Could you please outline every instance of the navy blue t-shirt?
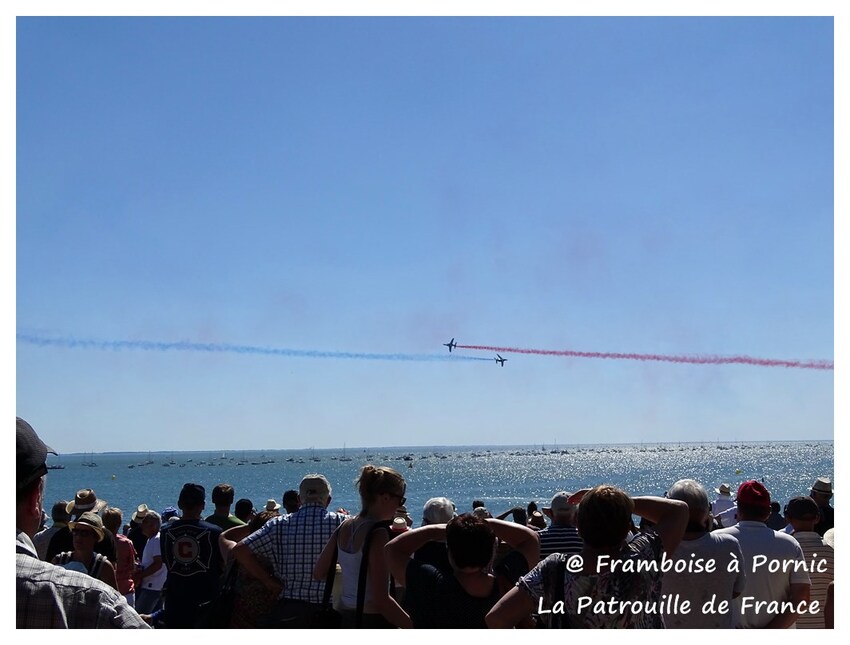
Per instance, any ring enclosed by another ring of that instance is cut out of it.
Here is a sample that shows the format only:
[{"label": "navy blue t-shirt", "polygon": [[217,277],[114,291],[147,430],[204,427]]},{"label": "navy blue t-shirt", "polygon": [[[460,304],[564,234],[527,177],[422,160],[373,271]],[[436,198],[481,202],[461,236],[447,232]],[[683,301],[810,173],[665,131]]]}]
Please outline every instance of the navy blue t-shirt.
[{"label": "navy blue t-shirt", "polygon": [[223,565],[218,543],[222,529],[203,520],[190,520],[178,519],[161,528],[161,552],[164,564],[168,570],[166,582],[166,624],[170,627],[193,627],[197,618],[197,610],[200,604],[214,599],[220,588]]}]

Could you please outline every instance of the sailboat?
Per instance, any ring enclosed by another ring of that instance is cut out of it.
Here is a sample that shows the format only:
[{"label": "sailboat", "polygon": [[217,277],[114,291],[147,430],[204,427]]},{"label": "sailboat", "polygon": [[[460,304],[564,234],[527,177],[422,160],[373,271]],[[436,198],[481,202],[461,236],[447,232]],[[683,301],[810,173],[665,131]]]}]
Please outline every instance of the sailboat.
[{"label": "sailboat", "polygon": [[339,460],[339,461],[348,462],[352,461],[351,457],[346,456],[346,444],[344,443],[343,455]]}]

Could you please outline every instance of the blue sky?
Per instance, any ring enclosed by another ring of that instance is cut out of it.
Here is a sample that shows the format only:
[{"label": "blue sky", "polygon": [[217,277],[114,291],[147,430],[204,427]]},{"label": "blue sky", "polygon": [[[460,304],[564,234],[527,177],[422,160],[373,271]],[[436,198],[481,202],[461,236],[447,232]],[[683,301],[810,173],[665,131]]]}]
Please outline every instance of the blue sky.
[{"label": "blue sky", "polygon": [[[186,342],[339,353],[338,358],[164,349],[108,349],[16,342],[16,409],[59,451],[291,448],[349,446],[824,439],[833,437],[833,372],[734,365],[685,365],[508,354],[504,370],[491,361],[447,360],[445,342],[554,350],[750,356],[781,359],[833,359],[833,22],[832,18],[566,18],[18,18],[17,23],[16,327],[19,335],[60,340]],[[400,355],[413,360],[365,360],[364,353]],[[456,350],[461,357],[491,358],[493,353]]]}]

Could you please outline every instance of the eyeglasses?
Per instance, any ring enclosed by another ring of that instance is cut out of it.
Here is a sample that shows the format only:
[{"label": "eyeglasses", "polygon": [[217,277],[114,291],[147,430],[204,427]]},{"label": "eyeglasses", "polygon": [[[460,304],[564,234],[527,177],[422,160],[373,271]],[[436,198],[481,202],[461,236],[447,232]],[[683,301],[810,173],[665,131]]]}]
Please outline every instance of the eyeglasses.
[{"label": "eyeglasses", "polygon": [[96,533],[94,531],[82,529],[75,529],[71,531],[73,537],[96,537]]},{"label": "eyeglasses", "polygon": [[405,505],[406,501],[406,497],[403,495],[395,494],[391,494],[391,496],[396,498],[399,500],[399,504],[400,506]]}]

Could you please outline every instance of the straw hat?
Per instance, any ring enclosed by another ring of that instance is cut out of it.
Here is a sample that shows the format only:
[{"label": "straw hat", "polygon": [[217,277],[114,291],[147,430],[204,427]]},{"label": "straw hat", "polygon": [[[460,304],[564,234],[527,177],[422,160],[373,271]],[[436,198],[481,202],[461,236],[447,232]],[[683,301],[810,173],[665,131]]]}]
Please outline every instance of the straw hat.
[{"label": "straw hat", "polygon": [[722,483],[719,487],[715,489],[715,492],[721,495],[727,496],[731,496],[731,490],[730,485],[726,483]]},{"label": "straw hat", "polygon": [[87,511],[91,511],[95,513],[99,513],[107,507],[108,503],[104,500],[99,500],[96,495],[94,489],[81,489],[76,494],[74,500],[68,503],[66,510],[69,514],[78,514]]},{"label": "straw hat", "polygon": [[132,515],[131,520],[136,523],[140,523],[148,513],[150,509],[146,504],[140,504],[137,509]]},{"label": "straw hat", "polygon": [[281,505],[277,503],[274,499],[268,499],[265,506],[265,511],[279,511]]},{"label": "straw hat", "polygon": [[104,530],[102,521],[99,515],[90,511],[88,511],[83,513],[76,521],[72,521],[67,524],[72,532],[78,525],[83,525],[89,527],[97,534],[98,538],[97,543],[104,539]]},{"label": "straw hat", "polygon": [[828,495],[832,495],[834,493],[831,480],[825,477],[818,477],[814,484],[812,486],[811,491]]}]

